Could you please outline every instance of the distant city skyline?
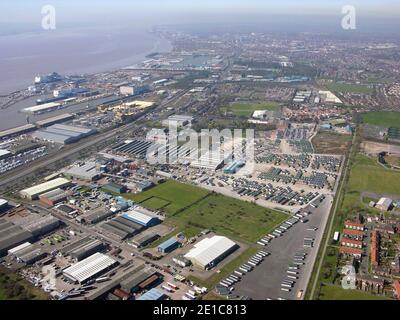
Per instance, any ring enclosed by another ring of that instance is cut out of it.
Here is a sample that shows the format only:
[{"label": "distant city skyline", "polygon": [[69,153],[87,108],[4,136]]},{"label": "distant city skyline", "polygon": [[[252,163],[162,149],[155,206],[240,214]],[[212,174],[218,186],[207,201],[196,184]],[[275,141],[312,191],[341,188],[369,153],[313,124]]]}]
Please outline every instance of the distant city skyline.
[{"label": "distant city skyline", "polygon": [[309,0],[282,0],[278,1],[264,0],[204,0],[200,1],[174,0],[156,0],[140,1],[118,0],[87,0],[83,1],[75,0],[38,0],[24,1],[2,0],[0,4],[0,23],[31,23],[37,21],[42,6],[48,4],[55,6],[60,19],[69,23],[101,18],[108,20],[130,18],[141,20],[154,18],[171,14],[191,14],[195,15],[204,14],[251,14],[296,15],[329,15],[333,16],[341,14],[341,8],[345,5],[351,5],[355,6],[359,15],[370,16],[400,16],[400,5],[398,0],[331,0],[327,1]]}]

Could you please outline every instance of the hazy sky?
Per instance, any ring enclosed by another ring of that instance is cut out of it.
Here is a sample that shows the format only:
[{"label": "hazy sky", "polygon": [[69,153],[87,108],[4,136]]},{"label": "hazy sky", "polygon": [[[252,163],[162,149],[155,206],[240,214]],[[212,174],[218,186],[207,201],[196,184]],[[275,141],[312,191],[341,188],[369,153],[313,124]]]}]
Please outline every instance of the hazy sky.
[{"label": "hazy sky", "polygon": [[[14,25],[27,24],[39,25],[41,20],[41,7],[46,4],[53,5],[56,9],[59,26],[75,24],[101,23],[138,24],[142,23],[148,25],[159,23],[184,23],[201,21],[202,17],[206,19],[212,16],[227,16],[236,14],[249,15],[253,14],[264,15],[300,15],[304,16],[313,15],[323,16],[327,15],[331,16],[340,15],[342,6],[350,4],[356,6],[358,16],[395,17],[400,17],[400,0],[0,0],[0,24],[5,25],[10,24]],[[191,19],[194,15],[197,19]]]}]

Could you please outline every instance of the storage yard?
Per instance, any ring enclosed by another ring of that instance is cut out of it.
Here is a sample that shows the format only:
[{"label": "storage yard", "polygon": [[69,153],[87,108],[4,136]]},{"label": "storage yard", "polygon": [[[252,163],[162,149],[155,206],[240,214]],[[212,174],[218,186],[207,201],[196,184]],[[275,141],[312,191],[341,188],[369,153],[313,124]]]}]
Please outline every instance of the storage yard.
[{"label": "storage yard", "polygon": [[[15,218],[21,213],[6,215],[15,230],[10,239],[5,239],[3,252],[13,249],[5,258],[10,267],[29,266],[28,272],[35,275],[34,283],[50,293],[52,299],[180,299],[189,300],[198,299],[211,290],[225,296],[239,293],[257,299],[260,288],[252,284],[256,292],[241,291],[242,283],[246,284],[276,253],[272,243],[280,244],[280,236],[292,234],[290,228],[302,230],[311,222],[318,226],[324,218],[323,213],[299,218],[297,210],[308,210],[320,198],[325,209],[329,208],[342,168],[342,156],[314,154],[303,138],[310,136],[307,129],[302,128],[279,140],[256,140],[255,162],[221,157],[223,149],[196,159],[190,157],[184,146],[173,147],[137,138],[124,138],[91,158],[74,162],[46,179],[22,190],[17,194],[28,204],[23,218]],[[176,149],[179,160],[168,166],[152,166],[144,161],[150,149],[156,146],[160,155],[171,156]],[[319,241],[318,237],[309,240],[299,232],[293,240],[296,245],[308,250],[307,256],[313,258],[313,248]],[[169,118],[176,126],[187,125],[193,119],[186,117]],[[293,281],[290,286],[302,288],[308,276],[308,268],[302,277]],[[52,123],[42,131],[55,128],[58,133],[71,127]],[[243,145],[241,141],[234,141],[230,146]],[[14,248],[28,242],[32,243],[22,248]],[[321,212],[316,206],[308,211]],[[272,286],[277,277],[275,273],[274,280],[268,281]],[[77,129],[77,137],[84,133]],[[275,298],[284,296],[281,291]],[[68,143],[69,136],[62,143]],[[284,263],[279,259],[275,263]]]}]

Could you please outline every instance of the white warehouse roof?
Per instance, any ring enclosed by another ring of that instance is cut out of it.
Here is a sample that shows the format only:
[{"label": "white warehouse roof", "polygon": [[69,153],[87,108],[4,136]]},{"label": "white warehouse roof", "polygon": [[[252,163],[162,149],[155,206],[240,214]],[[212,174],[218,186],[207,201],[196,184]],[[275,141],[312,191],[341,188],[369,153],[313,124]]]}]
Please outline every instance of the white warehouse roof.
[{"label": "white warehouse roof", "polygon": [[77,281],[81,283],[86,281],[100,273],[104,271],[108,268],[114,265],[117,261],[104,254],[100,253],[95,253],[89,257],[79,262],[64,270],[63,273],[69,278],[73,280]]},{"label": "white warehouse roof", "polygon": [[212,236],[214,237],[204,239],[198,243],[194,245],[194,248],[189,251],[184,257],[190,260],[195,264],[199,264],[203,266],[207,266],[230,250],[231,250],[238,245],[229,239],[225,237],[221,236]]},{"label": "white warehouse roof", "polygon": [[41,105],[37,105],[30,107],[25,108],[21,111],[23,112],[30,113],[34,113],[47,110],[50,109],[58,108],[60,105],[60,103],[52,102],[48,103],[42,104]]},{"label": "white warehouse roof", "polygon": [[59,188],[66,186],[70,184],[70,180],[63,178],[56,178],[56,179],[25,189],[20,191],[21,196],[29,198],[33,198],[36,197],[41,194]]},{"label": "white warehouse roof", "polygon": [[263,118],[264,116],[265,114],[266,116],[266,110],[255,110],[253,113],[252,117],[255,118]]},{"label": "white warehouse roof", "polygon": [[382,197],[384,198],[380,198],[380,199],[376,205],[379,206],[388,207],[388,208],[392,205],[393,201],[389,198]]},{"label": "white warehouse roof", "polygon": [[0,149],[0,157],[5,156],[7,156],[11,154],[11,152],[7,150],[3,149]]},{"label": "white warehouse roof", "polygon": [[32,245],[30,242],[26,242],[22,244],[9,250],[8,249],[8,253],[9,255],[14,254],[19,251],[24,249]]},{"label": "white warehouse roof", "polygon": [[143,224],[146,225],[151,222],[151,221],[154,217],[148,215],[138,211],[138,210],[133,209],[133,210],[127,212],[122,216],[129,218],[139,221]]}]

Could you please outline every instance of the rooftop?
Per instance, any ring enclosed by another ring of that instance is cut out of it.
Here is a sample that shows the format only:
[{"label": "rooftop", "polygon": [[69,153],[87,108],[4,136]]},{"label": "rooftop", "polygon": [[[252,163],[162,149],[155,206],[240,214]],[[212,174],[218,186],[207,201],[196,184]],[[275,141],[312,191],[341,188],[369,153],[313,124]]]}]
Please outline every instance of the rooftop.
[{"label": "rooftop", "polygon": [[229,250],[236,246],[236,243],[225,237],[221,236],[215,236],[210,238],[206,238],[194,245],[194,248],[189,251],[184,257],[190,259],[194,259],[201,264],[205,266],[209,264]]},{"label": "rooftop", "polygon": [[79,262],[64,270],[64,274],[77,281],[81,283],[96,275],[100,272],[114,265],[117,261],[104,254],[100,253],[96,253],[91,256]]}]

